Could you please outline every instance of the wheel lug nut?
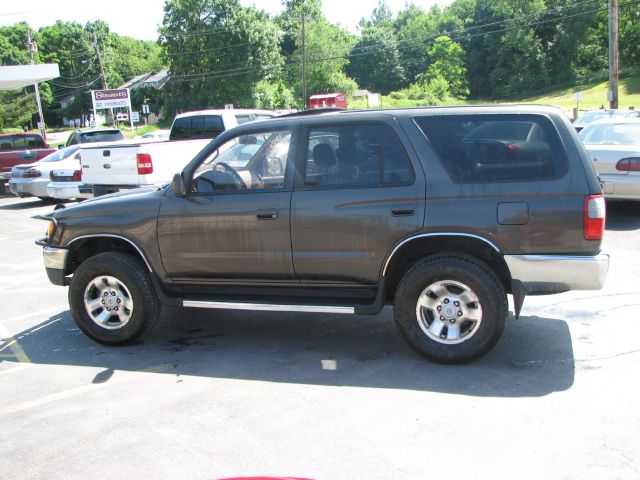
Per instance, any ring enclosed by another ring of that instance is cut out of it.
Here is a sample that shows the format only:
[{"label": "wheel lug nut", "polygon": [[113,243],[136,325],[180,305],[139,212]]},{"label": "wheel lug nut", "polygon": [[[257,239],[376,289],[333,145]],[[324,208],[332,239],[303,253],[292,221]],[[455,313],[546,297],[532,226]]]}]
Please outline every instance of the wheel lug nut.
[{"label": "wheel lug nut", "polygon": [[107,311],[111,311],[111,308],[107,307]]},{"label": "wheel lug nut", "polygon": [[462,311],[458,311],[457,314],[457,316],[462,316],[463,314],[463,312]]},{"label": "wheel lug nut", "polygon": [[452,324],[456,323],[456,320],[455,319],[451,319],[448,321]]},{"label": "wheel lug nut", "polygon": [[447,298],[445,298],[444,301],[445,304],[448,304],[449,303],[449,299]]},{"label": "wheel lug nut", "polygon": [[103,296],[104,294],[104,296],[108,296],[108,292],[104,292]]},{"label": "wheel lug nut", "polygon": [[117,299],[117,303],[120,304],[121,303],[121,299]]},{"label": "wheel lug nut", "polygon": [[120,310],[118,309],[120,308],[116,306],[114,309],[116,311]]},{"label": "wheel lug nut", "polygon": [[454,305],[457,306],[461,305],[460,304],[460,302],[458,301],[454,301]]},{"label": "wheel lug nut", "polygon": [[437,306],[437,311],[441,311],[442,309],[442,307],[441,306]]},{"label": "wheel lug nut", "polygon": [[115,291],[111,291],[111,295],[114,296],[116,295],[116,292]]},{"label": "wheel lug nut", "polygon": [[440,320],[444,321],[445,319],[445,317],[444,316],[440,316]]},{"label": "wheel lug nut", "polygon": [[103,299],[101,302],[104,306],[105,302]]}]

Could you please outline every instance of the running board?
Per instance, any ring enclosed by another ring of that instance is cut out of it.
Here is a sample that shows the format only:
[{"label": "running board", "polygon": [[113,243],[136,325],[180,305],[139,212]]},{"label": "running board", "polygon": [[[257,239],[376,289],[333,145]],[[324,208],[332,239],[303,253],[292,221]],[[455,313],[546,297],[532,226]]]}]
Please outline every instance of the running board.
[{"label": "running board", "polygon": [[355,308],[351,306],[329,306],[307,305],[291,305],[269,304],[234,302],[183,300],[183,307],[217,309],[243,310],[262,311],[302,312],[309,313],[323,313],[346,314],[355,314]]}]

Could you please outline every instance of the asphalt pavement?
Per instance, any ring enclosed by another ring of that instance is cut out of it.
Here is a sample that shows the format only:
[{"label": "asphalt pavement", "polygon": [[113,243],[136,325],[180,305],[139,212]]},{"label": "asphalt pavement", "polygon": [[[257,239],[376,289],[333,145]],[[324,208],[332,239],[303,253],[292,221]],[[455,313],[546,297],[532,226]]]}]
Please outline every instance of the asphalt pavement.
[{"label": "asphalt pavement", "polygon": [[166,309],[157,327],[142,345],[114,348],[96,344],[78,330],[68,310],[67,289],[51,285],[46,278],[40,250],[32,241],[44,235],[47,223],[29,218],[53,208],[41,201],[0,196],[0,290],[2,294],[0,328],[0,478],[41,479],[145,478],[164,479],[210,479],[256,475],[289,476],[321,480],[364,479],[636,479],[640,478],[640,249],[640,203],[608,203],[608,222],[603,251],[612,255],[608,280],[603,290],[527,298],[520,319],[510,318],[504,336],[494,350],[480,360],[462,367],[431,364],[412,352],[396,332],[390,307],[375,317],[359,316]]}]

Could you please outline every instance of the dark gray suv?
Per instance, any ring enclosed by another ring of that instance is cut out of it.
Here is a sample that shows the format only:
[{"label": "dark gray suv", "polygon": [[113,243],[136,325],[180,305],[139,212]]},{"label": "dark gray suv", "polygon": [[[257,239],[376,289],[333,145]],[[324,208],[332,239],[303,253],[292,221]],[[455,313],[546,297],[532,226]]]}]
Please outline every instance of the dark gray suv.
[{"label": "dark gray suv", "polygon": [[162,304],[197,308],[376,314],[386,305],[394,305],[397,325],[411,346],[431,361],[465,363],[489,351],[502,334],[508,313],[507,294],[512,294],[517,317],[526,295],[552,294],[574,289],[599,289],[605,284],[609,256],[600,253],[605,217],[604,200],[590,160],[569,120],[556,108],[533,106],[485,106],[298,114],[241,125],[218,136],[163,188],[131,191],[98,198],[41,217],[51,222],[48,234],[42,241],[47,274],[55,285],[69,285],[70,308],[79,327],[94,340],[114,346],[139,341],[155,322]]}]

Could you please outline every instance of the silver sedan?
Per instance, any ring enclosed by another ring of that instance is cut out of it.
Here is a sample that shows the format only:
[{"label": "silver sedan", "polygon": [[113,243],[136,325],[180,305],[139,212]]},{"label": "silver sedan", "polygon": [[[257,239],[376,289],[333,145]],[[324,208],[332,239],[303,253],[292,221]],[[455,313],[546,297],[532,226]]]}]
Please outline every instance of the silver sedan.
[{"label": "silver sedan", "polygon": [[579,135],[591,157],[594,167],[600,178],[606,199],[640,200],[640,119],[626,118],[595,121],[581,131]]}]

